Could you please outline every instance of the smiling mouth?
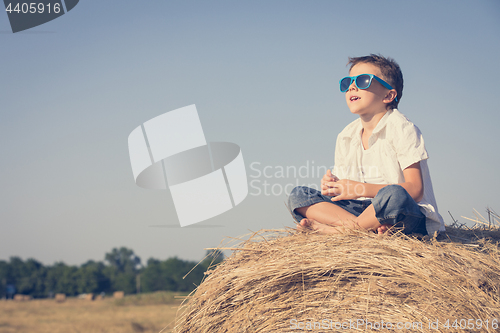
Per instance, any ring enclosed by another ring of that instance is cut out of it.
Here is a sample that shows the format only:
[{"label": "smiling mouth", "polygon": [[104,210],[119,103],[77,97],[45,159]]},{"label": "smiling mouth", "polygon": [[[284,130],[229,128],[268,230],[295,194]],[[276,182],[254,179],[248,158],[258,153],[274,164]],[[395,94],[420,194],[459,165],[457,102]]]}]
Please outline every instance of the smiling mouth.
[{"label": "smiling mouth", "polygon": [[351,98],[350,96],[350,101],[355,101],[360,99],[360,98],[356,96],[352,96]]}]

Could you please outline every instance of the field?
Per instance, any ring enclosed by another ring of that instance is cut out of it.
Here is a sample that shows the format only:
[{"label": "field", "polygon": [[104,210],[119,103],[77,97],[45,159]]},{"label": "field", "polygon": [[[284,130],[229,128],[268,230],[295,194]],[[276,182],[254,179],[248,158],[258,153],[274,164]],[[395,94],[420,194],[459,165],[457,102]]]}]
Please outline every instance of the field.
[{"label": "field", "polygon": [[180,294],[157,292],[157,293],[126,296],[122,299],[105,298],[101,300],[90,301],[76,298],[69,298],[59,304],[53,299],[48,299],[24,301],[0,300],[0,333],[23,333],[27,332],[46,333],[102,333],[118,333],[159,332],[166,327],[163,332],[171,332],[177,309],[182,300]]}]

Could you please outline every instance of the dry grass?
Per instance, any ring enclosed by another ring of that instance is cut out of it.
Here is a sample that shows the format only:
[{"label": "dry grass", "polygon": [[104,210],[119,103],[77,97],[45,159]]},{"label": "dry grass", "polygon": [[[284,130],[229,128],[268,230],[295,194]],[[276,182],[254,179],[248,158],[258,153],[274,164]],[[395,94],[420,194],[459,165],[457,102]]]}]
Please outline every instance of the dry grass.
[{"label": "dry grass", "polygon": [[[376,323],[423,323],[420,327],[414,326],[412,332],[466,332],[467,329],[444,328],[445,320],[450,319],[450,327],[455,319],[473,319],[476,329],[480,322],[475,320],[489,321],[489,328],[482,327],[481,332],[493,332],[491,320],[500,317],[500,257],[497,242],[500,238],[499,228],[490,226],[487,230],[479,225],[473,228],[452,226],[441,240],[426,238],[420,240],[402,235],[380,236],[368,232],[354,231],[339,235],[326,235],[285,230],[263,230],[238,239],[231,240],[220,249],[234,249],[233,254],[221,264],[211,270],[203,282],[186,300],[179,312],[174,332],[282,332],[293,331],[294,321],[305,325],[318,323],[317,331],[343,331],[333,327],[333,323],[360,320]],[[319,330],[319,323],[326,319],[330,329]],[[429,329],[428,324],[440,321],[438,329]],[[357,331],[365,331],[366,326],[360,325]]]},{"label": "dry grass", "polygon": [[74,298],[67,298],[65,302],[59,303],[52,299],[26,301],[22,302],[0,300],[0,333],[22,333],[26,332],[47,333],[147,333],[157,333],[167,326],[163,332],[171,332],[177,309],[180,303],[179,299],[174,297],[174,293],[160,292],[151,294],[131,295],[119,300],[108,298],[98,301],[91,301]]}]

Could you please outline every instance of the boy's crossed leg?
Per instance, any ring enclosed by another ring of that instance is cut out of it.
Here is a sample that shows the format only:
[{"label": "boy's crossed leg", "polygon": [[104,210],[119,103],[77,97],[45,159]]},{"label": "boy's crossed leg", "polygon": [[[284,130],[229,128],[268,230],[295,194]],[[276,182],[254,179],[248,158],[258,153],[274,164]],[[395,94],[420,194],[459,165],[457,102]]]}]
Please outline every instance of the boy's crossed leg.
[{"label": "boy's crossed leg", "polygon": [[375,210],[371,204],[358,216],[352,214],[341,207],[328,202],[320,202],[309,206],[297,208],[294,210],[304,217],[296,227],[300,230],[311,229],[323,233],[330,234],[341,233],[348,229],[360,229],[373,230],[380,234],[386,233],[392,225],[388,224],[381,225],[376,217]]},{"label": "boy's crossed leg", "polygon": [[330,196],[324,196],[317,190],[302,186],[294,188],[289,196],[287,206],[298,225],[297,229],[312,229],[324,233],[340,233],[348,229],[360,229],[371,230],[381,234],[394,229],[400,230],[405,234],[417,233],[423,235],[427,235],[426,224],[426,216],[420,211],[420,207],[401,185],[388,185],[379,190],[375,198],[368,200],[341,200],[332,202]]}]

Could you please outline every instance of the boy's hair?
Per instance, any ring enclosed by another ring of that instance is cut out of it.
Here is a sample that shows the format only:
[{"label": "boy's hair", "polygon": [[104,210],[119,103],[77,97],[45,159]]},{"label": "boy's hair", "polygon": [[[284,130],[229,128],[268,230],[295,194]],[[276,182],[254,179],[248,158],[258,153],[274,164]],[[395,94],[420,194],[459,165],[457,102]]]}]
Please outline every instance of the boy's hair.
[{"label": "boy's hair", "polygon": [[350,71],[357,63],[369,63],[374,65],[378,67],[383,75],[382,79],[386,81],[396,90],[397,94],[397,100],[398,101],[394,100],[387,106],[393,108],[397,108],[398,104],[402,97],[403,87],[403,76],[401,70],[399,66],[394,59],[390,58],[383,57],[382,55],[370,54],[369,56],[357,57],[350,57],[347,65],[351,65],[349,69]]}]

